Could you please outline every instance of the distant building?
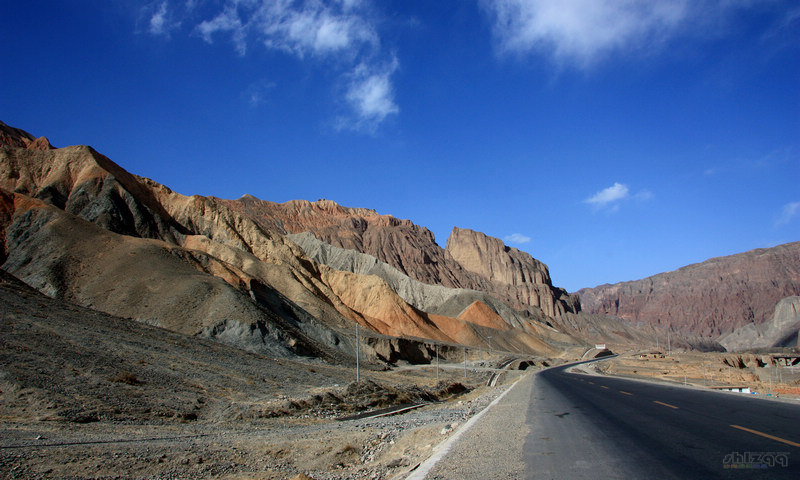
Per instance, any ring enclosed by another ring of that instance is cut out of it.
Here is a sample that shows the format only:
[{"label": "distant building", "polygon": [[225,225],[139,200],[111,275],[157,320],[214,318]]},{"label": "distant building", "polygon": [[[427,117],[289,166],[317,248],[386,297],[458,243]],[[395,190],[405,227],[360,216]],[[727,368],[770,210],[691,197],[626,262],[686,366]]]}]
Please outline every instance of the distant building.
[{"label": "distant building", "polygon": [[751,393],[750,388],[746,386],[715,386],[710,388],[717,390],[734,392],[743,393]]}]

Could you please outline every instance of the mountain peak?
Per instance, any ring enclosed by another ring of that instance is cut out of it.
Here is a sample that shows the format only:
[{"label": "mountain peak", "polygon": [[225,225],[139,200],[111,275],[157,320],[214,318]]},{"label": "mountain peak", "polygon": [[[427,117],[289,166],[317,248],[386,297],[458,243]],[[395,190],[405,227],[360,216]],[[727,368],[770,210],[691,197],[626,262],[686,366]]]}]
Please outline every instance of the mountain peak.
[{"label": "mountain peak", "polygon": [[0,145],[16,148],[23,148],[31,150],[49,150],[54,148],[46,137],[42,137],[36,138],[32,135],[24,130],[8,126],[0,120]]}]

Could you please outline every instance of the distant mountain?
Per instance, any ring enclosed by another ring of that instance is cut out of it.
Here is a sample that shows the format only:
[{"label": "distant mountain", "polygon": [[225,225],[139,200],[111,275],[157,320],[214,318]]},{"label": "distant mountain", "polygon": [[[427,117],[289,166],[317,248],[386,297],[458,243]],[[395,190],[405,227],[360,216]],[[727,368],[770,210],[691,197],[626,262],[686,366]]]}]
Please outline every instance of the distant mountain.
[{"label": "distant mountain", "polygon": [[760,325],[770,319],[778,302],[785,297],[800,295],[800,241],[770,248],[758,249],[735,255],[710,259],[704,262],[687,266],[672,272],[662,273],[645,279],[583,289],[578,292],[582,309],[588,313],[617,316],[634,323],[661,325],[677,331],[711,337],[724,336],[747,324]]}]

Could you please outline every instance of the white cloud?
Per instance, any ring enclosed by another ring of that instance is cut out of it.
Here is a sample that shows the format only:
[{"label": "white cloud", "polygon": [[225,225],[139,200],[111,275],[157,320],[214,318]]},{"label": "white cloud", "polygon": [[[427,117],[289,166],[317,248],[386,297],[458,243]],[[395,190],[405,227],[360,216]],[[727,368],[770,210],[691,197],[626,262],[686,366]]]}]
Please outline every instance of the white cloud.
[{"label": "white cloud", "polygon": [[612,186],[599,191],[594,195],[583,201],[585,202],[600,207],[608,206],[625,199],[629,196],[629,189],[627,185],[615,183]]},{"label": "white cloud", "polygon": [[309,54],[322,57],[341,56],[352,58],[362,50],[375,50],[380,44],[377,32],[366,14],[366,7],[362,7],[362,2],[336,0],[325,2],[318,0],[307,0],[300,2],[285,0],[270,1],[266,0],[227,0],[223,10],[214,19],[202,22],[197,28],[206,41],[211,42],[214,34],[229,32],[239,53],[246,49],[246,40],[253,39],[260,42],[269,48],[288,52],[302,58]]},{"label": "white cloud", "polygon": [[683,34],[690,28],[721,17],[726,11],[747,6],[747,2],[731,0],[537,0],[480,0],[484,10],[490,17],[497,47],[500,53],[524,55],[532,53],[544,53],[560,64],[572,64],[582,67],[590,66],[615,51],[648,51],[677,35]]},{"label": "white cloud", "polygon": [[653,199],[656,196],[650,191],[645,189],[633,194],[627,185],[616,182],[611,186],[597,192],[590,197],[585,199],[583,202],[593,206],[597,209],[601,209],[612,212],[617,212],[623,202],[631,200],[639,202],[645,202]]},{"label": "white cloud", "polygon": [[514,233],[503,238],[505,243],[525,244],[531,241],[531,238],[522,234],[518,233]]},{"label": "white cloud", "polygon": [[347,89],[346,98],[356,116],[350,122],[346,119],[341,119],[340,127],[347,127],[358,130],[371,130],[389,115],[399,113],[399,107],[395,104],[391,75],[398,69],[398,63],[395,59],[385,67],[376,67],[372,65],[362,64],[358,65],[350,77],[350,81]]},{"label": "white cloud", "polygon": [[399,64],[396,58],[381,62],[380,43],[369,0],[225,0],[223,10],[211,19],[199,24],[195,29],[205,41],[211,43],[219,35],[229,35],[239,55],[245,55],[251,42],[256,42],[270,49],[284,52],[302,60],[308,57],[329,61],[328,68],[338,73],[338,85],[350,112],[337,120],[337,128],[371,132],[388,116],[400,112],[394,98],[392,77]]},{"label": "white cloud", "polygon": [[792,202],[783,206],[781,214],[776,222],[776,226],[779,226],[787,224],[793,221],[800,213],[800,202]]}]

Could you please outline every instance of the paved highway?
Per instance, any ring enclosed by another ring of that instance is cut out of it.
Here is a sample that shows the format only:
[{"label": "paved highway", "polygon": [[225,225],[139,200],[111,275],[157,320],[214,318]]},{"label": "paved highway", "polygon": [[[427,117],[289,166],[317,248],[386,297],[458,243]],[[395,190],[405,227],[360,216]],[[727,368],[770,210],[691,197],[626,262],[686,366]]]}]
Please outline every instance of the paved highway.
[{"label": "paved highway", "polygon": [[566,372],[568,367],[556,367],[525,377],[512,391],[472,428],[464,433],[424,478],[431,479],[499,478],[516,479],[583,479],[622,478],[630,480],[643,478],[678,479],[738,478],[747,479],[800,479],[800,405],[760,399],[744,394],[727,393],[618,378]]},{"label": "paved highway", "polygon": [[568,367],[557,367],[539,373],[535,378],[526,420],[530,430],[523,447],[526,478],[768,478],[800,479],[800,405],[758,399],[742,394],[724,393],[617,378],[566,372]]}]

